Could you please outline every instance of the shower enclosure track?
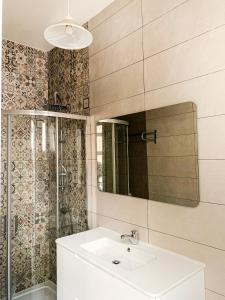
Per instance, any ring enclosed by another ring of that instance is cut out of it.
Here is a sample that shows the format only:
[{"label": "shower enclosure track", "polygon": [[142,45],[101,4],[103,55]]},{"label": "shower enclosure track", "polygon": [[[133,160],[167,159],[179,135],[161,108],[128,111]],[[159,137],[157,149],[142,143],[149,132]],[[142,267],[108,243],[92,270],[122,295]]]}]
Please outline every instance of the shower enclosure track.
[{"label": "shower enclosure track", "polygon": [[35,110],[3,110],[2,113],[6,115],[22,115],[39,116],[54,117],[70,119],[83,120],[87,120],[87,116],[66,113],[58,112]]}]

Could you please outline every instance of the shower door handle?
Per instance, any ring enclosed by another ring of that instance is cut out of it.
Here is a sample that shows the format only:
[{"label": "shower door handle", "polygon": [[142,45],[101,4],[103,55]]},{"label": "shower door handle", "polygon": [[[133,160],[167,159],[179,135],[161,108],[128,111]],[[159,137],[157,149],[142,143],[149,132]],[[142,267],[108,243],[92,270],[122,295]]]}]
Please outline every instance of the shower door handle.
[{"label": "shower door handle", "polygon": [[5,215],[3,216],[2,216],[0,220],[1,220],[2,227],[2,231],[1,232],[3,237],[6,239],[7,231],[7,216]]},{"label": "shower door handle", "polygon": [[3,222],[4,226],[3,224],[4,232],[4,236],[6,240],[7,234],[7,217],[5,214],[4,217]]},{"label": "shower door handle", "polygon": [[13,236],[11,237],[15,238],[17,234],[18,230],[18,217],[16,214],[13,219]]}]

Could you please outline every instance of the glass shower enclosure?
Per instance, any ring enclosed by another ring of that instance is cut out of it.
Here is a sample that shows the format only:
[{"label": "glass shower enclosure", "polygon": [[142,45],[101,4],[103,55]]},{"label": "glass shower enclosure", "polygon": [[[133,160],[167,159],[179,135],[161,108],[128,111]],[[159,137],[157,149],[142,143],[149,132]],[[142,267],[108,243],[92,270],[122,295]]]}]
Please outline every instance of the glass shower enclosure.
[{"label": "glass shower enclosure", "polygon": [[98,121],[96,126],[97,138],[97,182],[99,190],[111,193],[116,193],[126,195],[130,195],[129,178],[129,166],[128,143],[128,131],[129,123],[123,120],[117,119],[107,119]]},{"label": "glass shower enclosure", "polygon": [[0,300],[9,300],[13,299],[28,300],[44,299],[49,300],[56,299],[56,251],[55,240],[59,237],[87,230],[86,186],[85,139],[86,116],[40,111],[8,111],[3,113],[2,155],[1,153],[2,169],[1,202],[0,211],[1,224],[0,247]]}]

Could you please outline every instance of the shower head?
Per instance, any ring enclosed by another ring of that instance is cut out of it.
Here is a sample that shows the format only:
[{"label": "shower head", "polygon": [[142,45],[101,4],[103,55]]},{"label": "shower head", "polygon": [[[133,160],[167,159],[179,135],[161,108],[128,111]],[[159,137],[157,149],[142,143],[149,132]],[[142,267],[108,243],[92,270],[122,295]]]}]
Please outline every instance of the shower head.
[{"label": "shower head", "polygon": [[54,104],[52,104],[50,103],[44,106],[44,109],[49,111],[60,112],[69,113],[71,112],[71,108],[69,104],[63,105],[64,104],[60,103],[61,101],[61,97],[60,97],[58,92],[56,91],[55,91],[53,96]]},{"label": "shower head", "polygon": [[59,104],[48,104],[44,106],[44,110],[52,111],[57,112],[70,113],[71,109],[70,105],[69,104],[65,105]]}]

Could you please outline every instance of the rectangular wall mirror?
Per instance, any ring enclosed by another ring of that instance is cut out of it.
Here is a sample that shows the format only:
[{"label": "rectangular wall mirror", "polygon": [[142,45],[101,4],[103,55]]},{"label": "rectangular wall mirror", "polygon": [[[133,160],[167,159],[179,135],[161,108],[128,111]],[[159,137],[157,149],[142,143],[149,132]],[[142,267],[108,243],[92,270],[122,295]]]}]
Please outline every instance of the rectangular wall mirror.
[{"label": "rectangular wall mirror", "polygon": [[194,207],[198,205],[199,201],[199,190],[197,132],[196,105],[191,102],[184,103],[117,117],[112,119],[100,120],[97,124],[97,184],[100,191],[125,195],[180,205]]}]

